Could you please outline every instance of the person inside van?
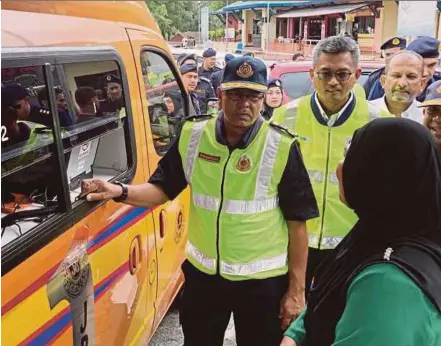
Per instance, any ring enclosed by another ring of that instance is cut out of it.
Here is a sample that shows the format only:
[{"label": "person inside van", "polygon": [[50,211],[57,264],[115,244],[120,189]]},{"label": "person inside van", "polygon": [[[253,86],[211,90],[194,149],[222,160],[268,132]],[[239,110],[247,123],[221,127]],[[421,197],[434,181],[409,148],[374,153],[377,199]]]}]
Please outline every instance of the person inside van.
[{"label": "person inside van", "polygon": [[100,108],[103,113],[114,113],[120,110],[125,107],[122,89],[122,84],[121,79],[117,76],[113,74],[109,74],[104,77],[104,88],[106,95],[106,100],[103,102],[101,102]]},{"label": "person inside van", "polygon": [[77,89],[75,93],[75,99],[79,107],[78,119],[78,123],[94,119],[99,112],[100,108],[100,103],[96,93],[94,89],[88,86],[84,86]]},{"label": "person inside van", "polygon": [[[56,101],[56,106],[58,114],[61,127],[73,126],[74,122],[68,112],[68,106],[67,101],[65,95],[63,91],[60,87],[55,87]],[[38,94],[38,99],[41,106],[49,110],[49,104],[47,92],[47,88],[42,88]]]},{"label": "person inside van", "polygon": [[179,92],[167,91],[163,97],[163,102],[167,108],[168,118],[168,123],[170,126],[171,131],[173,135],[177,135],[180,131],[185,121],[185,117],[181,96]]},{"label": "person inside van", "polygon": [[31,130],[24,122],[18,122],[18,113],[21,109],[23,104],[21,101],[16,99],[15,89],[2,86],[1,89],[1,117],[2,135],[1,144],[2,148],[26,141],[30,138]]}]

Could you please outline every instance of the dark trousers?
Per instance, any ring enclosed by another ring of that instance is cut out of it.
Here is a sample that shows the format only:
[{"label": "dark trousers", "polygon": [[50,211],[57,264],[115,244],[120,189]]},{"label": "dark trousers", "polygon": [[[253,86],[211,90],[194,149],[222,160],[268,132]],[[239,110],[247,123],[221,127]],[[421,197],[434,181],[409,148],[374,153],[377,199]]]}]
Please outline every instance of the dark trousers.
[{"label": "dark trousers", "polygon": [[223,346],[224,335],[232,313],[234,318],[237,346],[279,346],[283,335],[281,328],[281,321],[278,317],[281,299],[286,291],[288,283],[287,276],[282,276],[261,280],[229,281],[217,275],[208,275],[198,270],[190,262],[185,261],[182,267],[185,278],[183,293],[180,302],[180,319],[184,335],[184,346]]},{"label": "dark trousers", "polygon": [[328,254],[334,250],[321,250],[313,248],[309,248],[308,257],[306,276],[305,291],[306,296],[306,300],[308,299],[309,291],[310,291],[315,272],[317,268],[325,259]]}]

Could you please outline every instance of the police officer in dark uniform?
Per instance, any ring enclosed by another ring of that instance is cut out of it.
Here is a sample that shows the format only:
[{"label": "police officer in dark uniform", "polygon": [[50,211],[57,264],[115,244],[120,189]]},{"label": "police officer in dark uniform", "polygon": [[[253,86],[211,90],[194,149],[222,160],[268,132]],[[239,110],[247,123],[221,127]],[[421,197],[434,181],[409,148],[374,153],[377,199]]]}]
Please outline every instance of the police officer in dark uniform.
[{"label": "police officer in dark uniform", "polygon": [[[211,77],[211,81],[214,91],[216,92],[218,87],[220,86],[224,69],[222,69],[218,71],[213,73]],[[231,60],[235,58],[236,57],[232,54],[229,53],[225,55],[224,59],[226,64]]]},{"label": "police officer in dark uniform", "polygon": [[[382,50],[382,54],[385,60],[397,52],[406,49],[406,40],[402,38],[398,37],[393,37],[382,44],[380,48]],[[370,99],[369,97],[373,87],[380,78],[384,73],[385,67],[376,70],[371,73],[365,83],[364,86],[365,91],[368,98],[366,99],[370,100],[378,98],[382,96],[377,97],[378,91],[373,92]],[[384,90],[379,82],[379,89],[384,95]]]},{"label": "police officer in dark uniform", "polygon": [[[211,98],[216,98],[215,90],[212,85],[211,81],[207,78],[199,75],[199,78],[197,86],[195,90],[195,94],[198,100],[201,114],[207,114],[207,100]],[[197,65],[197,59],[195,54],[191,54],[187,55],[181,56],[178,59],[178,65],[189,64]]]},{"label": "police officer in dark uniform", "polygon": [[248,57],[238,57],[228,62],[221,84],[222,111],[218,117],[194,116],[189,118],[178,137],[158,164],[157,169],[146,184],[138,185],[127,185],[95,179],[82,182],[82,191],[90,201],[114,198],[119,202],[146,207],[157,206],[175,198],[189,185],[192,193],[185,261],[182,266],[186,284],[180,301],[180,321],[182,325],[185,345],[192,346],[206,345],[215,346],[223,344],[224,334],[231,316],[234,316],[237,346],[256,345],[279,346],[287,324],[298,316],[304,305],[304,292],[308,237],[306,230],[306,220],[317,217],[318,209],[309,178],[294,134],[283,128],[265,121],[260,114],[267,85],[267,68],[261,60]]},{"label": "police officer in dark uniform", "polygon": [[180,71],[183,78],[183,83],[190,97],[190,116],[202,114],[199,100],[195,93],[197,86],[199,77],[198,76],[198,69],[196,64],[184,64],[180,66]]},{"label": "police officer in dark uniform", "polygon": [[29,99],[29,93],[26,88],[18,84],[12,83],[14,84],[7,84],[3,86],[5,88],[4,92],[8,95],[9,102],[14,103],[14,108],[16,109],[17,119],[23,121],[28,121],[46,126],[52,129],[53,120],[49,109],[32,105],[30,104]]},{"label": "police officer in dark uniform", "polygon": [[199,71],[199,76],[205,77],[209,79],[210,80],[212,74],[217,71],[221,70],[220,68],[216,66],[216,56],[217,52],[213,49],[211,48],[207,48],[203,53],[203,63]]},{"label": "police officer in dark uniform", "polygon": [[100,109],[102,113],[114,113],[120,110],[125,107],[123,94],[122,83],[121,79],[117,76],[113,74],[107,74],[104,77],[103,85],[104,83],[104,90],[106,94],[106,100],[100,103]]},{"label": "police officer in dark uniform", "polygon": [[406,49],[407,50],[417,53],[423,57],[424,65],[424,76],[427,81],[426,87],[422,93],[418,98],[417,96],[417,101],[424,102],[426,95],[428,87],[433,83],[441,79],[441,75],[436,69],[439,65],[440,48],[441,42],[433,37],[424,36],[426,37],[421,37],[411,42]]}]

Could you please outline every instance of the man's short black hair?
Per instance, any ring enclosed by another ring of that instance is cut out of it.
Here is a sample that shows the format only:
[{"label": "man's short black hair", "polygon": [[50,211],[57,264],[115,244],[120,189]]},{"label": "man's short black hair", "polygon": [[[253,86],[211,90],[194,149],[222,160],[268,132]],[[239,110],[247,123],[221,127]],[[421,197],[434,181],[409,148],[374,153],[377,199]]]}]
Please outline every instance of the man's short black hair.
[{"label": "man's short black hair", "polygon": [[96,91],[92,88],[87,86],[83,86],[83,87],[78,88],[75,93],[75,99],[77,103],[80,107],[83,107],[87,105],[93,98],[97,96]]}]

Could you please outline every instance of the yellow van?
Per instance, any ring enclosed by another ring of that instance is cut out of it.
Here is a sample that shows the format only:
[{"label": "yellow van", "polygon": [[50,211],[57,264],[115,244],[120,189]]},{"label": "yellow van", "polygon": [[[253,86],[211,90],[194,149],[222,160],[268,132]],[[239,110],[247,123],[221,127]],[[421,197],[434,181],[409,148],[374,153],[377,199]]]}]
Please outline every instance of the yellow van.
[{"label": "yellow van", "polygon": [[[184,257],[189,206],[188,189],[174,200],[157,208],[146,209],[127,206],[110,201],[95,204],[86,202],[80,194],[82,180],[90,177],[135,184],[145,182],[154,171],[178,131],[170,120],[178,114],[187,115],[189,107],[188,98],[167,45],[158,27],[143,1],[2,1],[1,71],[2,93],[1,155],[2,203],[2,345],[146,345],[181,287],[183,279],[180,267]],[[174,103],[164,99],[173,94]]]}]

